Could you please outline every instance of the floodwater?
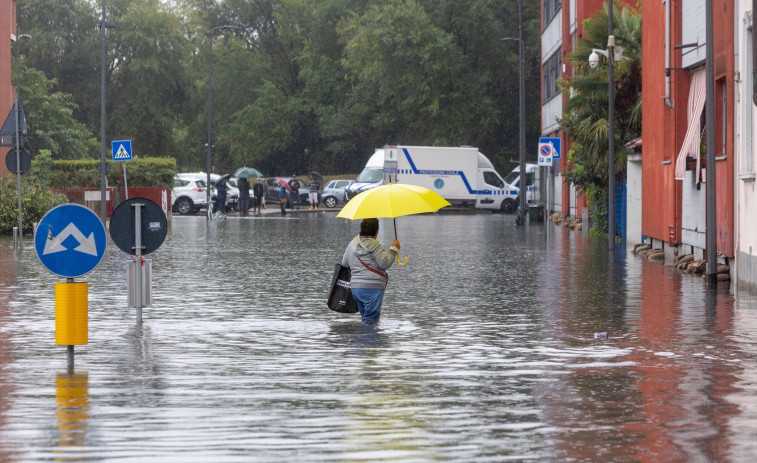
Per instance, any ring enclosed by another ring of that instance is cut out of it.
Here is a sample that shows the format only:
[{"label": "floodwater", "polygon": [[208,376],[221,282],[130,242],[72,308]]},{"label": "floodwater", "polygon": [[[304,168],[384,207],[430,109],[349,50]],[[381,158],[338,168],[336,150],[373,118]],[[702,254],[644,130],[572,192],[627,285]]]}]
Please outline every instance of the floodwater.
[{"label": "floodwater", "polygon": [[[443,214],[398,218],[397,228],[407,266],[393,265],[379,325],[360,326],[357,316],[333,313],[324,306],[333,268],[359,225],[336,218],[332,212],[296,216],[228,219],[207,225],[203,216],[174,218],[165,243],[153,255],[153,307],[144,309],[141,327],[126,301],[126,264],[129,258],[111,243],[100,266],[79,280],[89,283],[89,344],[75,347],[75,369],[69,373],[65,346],[55,346],[54,283],[65,281],[40,265],[28,236],[20,259],[6,237],[0,241],[0,461],[238,462],[391,461],[486,461],[751,462],[757,457],[757,299],[747,294],[708,290],[702,279],[633,256],[622,246],[610,256],[606,242],[583,233],[542,224],[515,227],[514,216],[494,214]],[[392,222],[382,219],[379,240],[388,245],[393,235]],[[597,332],[608,332],[609,340],[594,339]]]}]

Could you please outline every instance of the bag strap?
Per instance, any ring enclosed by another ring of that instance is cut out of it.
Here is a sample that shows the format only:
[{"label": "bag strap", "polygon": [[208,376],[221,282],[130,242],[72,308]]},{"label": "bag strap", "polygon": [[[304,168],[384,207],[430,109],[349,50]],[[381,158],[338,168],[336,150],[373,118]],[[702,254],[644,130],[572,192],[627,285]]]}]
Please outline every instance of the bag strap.
[{"label": "bag strap", "polygon": [[381,276],[387,280],[388,282],[388,274],[379,270],[373,268],[367,265],[359,256],[355,256],[365,268]]}]

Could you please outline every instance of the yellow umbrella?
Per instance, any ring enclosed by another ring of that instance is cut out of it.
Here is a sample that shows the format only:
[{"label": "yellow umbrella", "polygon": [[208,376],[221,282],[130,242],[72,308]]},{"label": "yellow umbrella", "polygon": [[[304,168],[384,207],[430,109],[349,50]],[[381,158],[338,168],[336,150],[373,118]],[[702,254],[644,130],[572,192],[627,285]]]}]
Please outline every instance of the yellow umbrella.
[{"label": "yellow umbrella", "polygon": [[[391,218],[422,213],[434,212],[451,204],[439,195],[431,190],[420,186],[390,183],[362,192],[350,200],[337,215],[337,217],[354,220],[368,218]],[[404,266],[407,262],[407,256],[403,264],[397,255],[397,262]],[[396,219],[394,224],[396,238]]]}]

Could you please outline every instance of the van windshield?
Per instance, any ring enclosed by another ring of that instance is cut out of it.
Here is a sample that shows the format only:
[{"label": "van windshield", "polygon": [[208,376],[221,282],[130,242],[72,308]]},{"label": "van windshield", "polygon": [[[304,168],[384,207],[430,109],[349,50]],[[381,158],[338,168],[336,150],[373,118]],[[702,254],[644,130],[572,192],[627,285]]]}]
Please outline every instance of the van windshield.
[{"label": "van windshield", "polygon": [[515,187],[519,187],[517,183],[515,183],[518,179],[520,174],[519,171],[511,171],[504,179],[505,182]]},{"label": "van windshield", "polygon": [[366,168],[361,173],[356,180],[356,182],[361,183],[375,183],[381,181],[383,177],[383,169],[379,169],[373,168],[370,169]]}]

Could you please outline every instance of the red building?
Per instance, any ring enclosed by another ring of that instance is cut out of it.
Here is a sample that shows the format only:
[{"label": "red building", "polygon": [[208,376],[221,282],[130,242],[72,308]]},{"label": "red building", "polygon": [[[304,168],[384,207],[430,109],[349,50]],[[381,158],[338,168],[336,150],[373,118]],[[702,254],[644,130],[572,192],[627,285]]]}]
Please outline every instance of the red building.
[{"label": "red building", "polygon": [[[11,79],[11,54],[16,32],[16,0],[0,0],[0,127],[14,105],[15,88],[12,84]],[[6,147],[0,147],[0,176],[7,174],[7,169],[5,163],[5,157],[10,148]]]},{"label": "red building", "polygon": [[714,134],[716,148],[717,250],[726,260],[734,256],[734,155],[733,151],[734,77],[734,2],[718,2],[713,11],[715,95],[714,102],[716,125],[712,130],[704,127],[705,58],[706,50],[705,0],[668,0],[660,2],[645,2],[642,10],[643,100],[642,138],[644,143],[642,167],[643,186],[642,232],[655,248],[666,250],[666,258],[672,258],[676,250],[680,254],[694,254],[696,259],[704,259],[706,252],[706,171],[703,134]]},{"label": "red building", "polygon": [[[568,216],[581,218],[583,209],[586,205],[583,196],[577,193],[572,185],[564,181],[561,174],[569,168],[567,160],[572,140],[560,131],[554,119],[563,115],[562,111],[566,104],[568,97],[561,94],[556,82],[558,77],[569,81],[573,76],[574,70],[567,61],[567,56],[572,52],[577,41],[584,37],[583,22],[598,10],[603,9],[608,0],[542,0],[542,119],[541,136],[546,137],[561,137],[561,158],[553,170],[548,190],[555,192],[547,200],[551,211],[556,211]],[[637,2],[633,0],[622,0],[620,3],[635,7]]]}]

